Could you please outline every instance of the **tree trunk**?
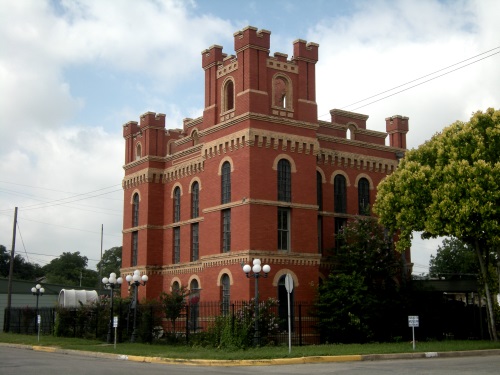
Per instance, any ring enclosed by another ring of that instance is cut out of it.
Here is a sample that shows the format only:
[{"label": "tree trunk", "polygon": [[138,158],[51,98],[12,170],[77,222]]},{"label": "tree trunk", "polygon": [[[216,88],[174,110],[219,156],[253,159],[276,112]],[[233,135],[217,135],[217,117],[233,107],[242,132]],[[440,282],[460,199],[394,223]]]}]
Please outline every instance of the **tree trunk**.
[{"label": "tree trunk", "polygon": [[479,242],[476,238],[475,243],[475,247],[480,267],[481,274],[484,282],[485,293],[487,305],[487,318],[490,335],[491,340],[498,341],[495,322],[494,315],[492,300],[488,282],[488,275],[487,271],[483,257],[483,253],[479,245]]}]

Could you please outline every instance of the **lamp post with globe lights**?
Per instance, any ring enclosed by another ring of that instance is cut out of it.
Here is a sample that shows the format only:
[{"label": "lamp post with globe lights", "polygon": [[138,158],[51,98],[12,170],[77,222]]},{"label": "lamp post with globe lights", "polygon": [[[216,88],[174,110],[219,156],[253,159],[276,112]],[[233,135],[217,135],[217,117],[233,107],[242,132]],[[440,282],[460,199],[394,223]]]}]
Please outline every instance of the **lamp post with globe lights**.
[{"label": "lamp post with globe lights", "polygon": [[131,343],[135,342],[137,334],[136,329],[137,307],[138,303],[137,298],[138,300],[138,286],[145,286],[148,280],[148,276],[146,275],[140,276],[140,271],[136,269],[132,275],[127,275],[126,280],[129,285],[134,285],[134,308],[133,327],[133,331],[131,337]]},{"label": "lamp post with globe lights", "polygon": [[112,343],[112,337],[113,317],[113,307],[114,291],[115,287],[120,286],[124,280],[120,277],[117,278],[115,273],[111,273],[109,277],[102,278],[102,282],[106,288],[110,289],[110,314],[108,331],[107,338],[107,343]]},{"label": "lamp post with globe lights", "polygon": [[267,264],[261,266],[261,259],[253,259],[253,267],[246,263],[243,267],[243,271],[245,272],[247,278],[251,277],[255,278],[255,307],[254,338],[254,345],[259,347],[260,343],[259,317],[259,279],[262,275],[262,277],[267,278],[269,271],[270,273],[271,267]]},{"label": "lamp post with globe lights", "polygon": [[32,294],[36,296],[36,312],[35,329],[38,333],[38,313],[39,297],[43,295],[45,293],[45,289],[39,284],[36,284],[36,286],[31,288],[31,290]]}]

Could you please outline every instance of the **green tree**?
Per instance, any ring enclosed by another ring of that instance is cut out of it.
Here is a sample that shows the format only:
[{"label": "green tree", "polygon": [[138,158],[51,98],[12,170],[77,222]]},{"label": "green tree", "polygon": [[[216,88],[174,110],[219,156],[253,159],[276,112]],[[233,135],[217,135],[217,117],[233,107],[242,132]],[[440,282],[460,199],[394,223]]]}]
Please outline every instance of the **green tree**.
[{"label": "green tree", "polygon": [[425,237],[452,236],[470,245],[475,251],[483,280],[488,310],[488,325],[491,338],[497,341],[492,295],[487,276],[487,262],[491,250],[500,251],[500,111],[491,108],[484,112],[479,111],[474,113],[469,122],[456,122],[435,135],[428,141],[416,149],[408,151],[395,172],[386,178],[379,186],[374,210],[379,216],[382,224],[395,233],[399,231],[400,236],[396,246],[401,250],[410,247],[413,231],[421,231]]},{"label": "green tree", "polygon": [[101,261],[97,263],[97,270],[103,277],[108,276],[113,272],[118,275],[121,267],[122,259],[122,245],[117,247],[113,247],[110,249],[104,251]]},{"label": "green tree", "polygon": [[389,341],[393,335],[401,300],[398,280],[401,276],[401,262],[391,243],[384,234],[384,230],[374,218],[364,217],[350,221],[340,232],[339,236],[341,247],[338,255],[339,267],[337,273],[332,273],[319,289],[318,299],[316,305],[316,314],[320,319],[319,327],[324,340],[331,342],[364,342],[372,340]]},{"label": "green tree", "polygon": [[61,256],[53,260],[42,268],[49,283],[88,287],[94,288],[99,285],[100,281],[97,272],[92,270],[87,269],[88,258],[85,256],[81,256],[79,252],[69,253],[71,252],[64,252]]},{"label": "green tree", "polygon": [[160,302],[163,308],[164,313],[166,318],[172,322],[173,333],[175,334],[176,330],[175,325],[176,321],[180,316],[182,312],[186,307],[187,303],[186,298],[190,292],[184,286],[180,288],[173,288],[171,293],[162,292],[159,297]]},{"label": "green tree", "polygon": [[479,267],[477,257],[472,247],[455,238],[447,238],[443,240],[442,246],[439,246],[437,250],[436,256],[432,255],[429,264],[430,269],[428,274],[432,277],[439,277],[450,280],[465,279],[477,279],[479,274]]},{"label": "green tree", "polygon": [[[41,268],[38,264],[34,263],[27,262],[19,253],[14,256],[14,269],[13,278],[20,280],[34,280],[39,277],[43,276],[43,272]],[[10,251],[9,253],[4,245],[0,245],[0,276],[4,277],[8,277],[10,270]]]}]

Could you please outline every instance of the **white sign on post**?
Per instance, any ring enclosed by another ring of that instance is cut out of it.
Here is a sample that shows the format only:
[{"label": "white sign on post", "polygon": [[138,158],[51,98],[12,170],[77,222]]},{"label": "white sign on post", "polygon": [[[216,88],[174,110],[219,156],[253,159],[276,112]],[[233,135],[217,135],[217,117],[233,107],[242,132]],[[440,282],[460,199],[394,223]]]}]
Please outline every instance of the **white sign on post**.
[{"label": "white sign on post", "polygon": [[293,279],[291,275],[292,274],[287,273],[285,277],[285,287],[287,292],[288,316],[288,322],[289,342],[289,353],[291,353],[291,313],[290,298],[290,294],[292,293],[294,285]]},{"label": "white sign on post", "polygon": [[412,329],[413,343],[413,350],[415,350],[415,327],[419,327],[419,316],[408,316],[408,321],[409,327],[413,328]]}]

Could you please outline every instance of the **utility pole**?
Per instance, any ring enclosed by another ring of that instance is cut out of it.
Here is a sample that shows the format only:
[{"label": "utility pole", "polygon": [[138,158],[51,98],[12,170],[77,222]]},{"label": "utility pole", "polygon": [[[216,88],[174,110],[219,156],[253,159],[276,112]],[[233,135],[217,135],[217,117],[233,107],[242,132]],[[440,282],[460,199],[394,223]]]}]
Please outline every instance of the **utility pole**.
[{"label": "utility pole", "polygon": [[11,306],[12,292],[12,281],[14,269],[15,245],[16,237],[17,215],[18,211],[18,207],[15,207],[14,218],[12,243],[11,250],[10,265],[9,269],[8,286],[8,290],[7,305],[5,318],[4,325],[4,331],[9,333],[10,325]]}]

